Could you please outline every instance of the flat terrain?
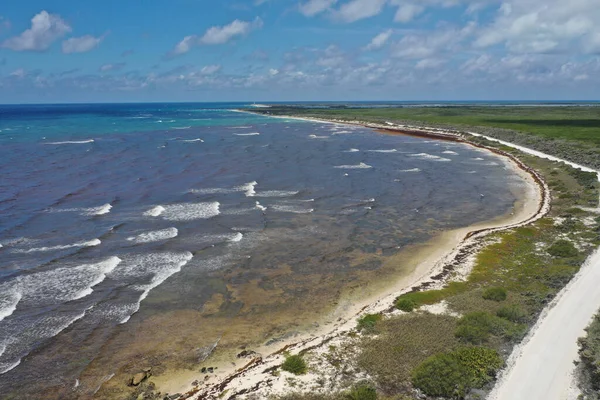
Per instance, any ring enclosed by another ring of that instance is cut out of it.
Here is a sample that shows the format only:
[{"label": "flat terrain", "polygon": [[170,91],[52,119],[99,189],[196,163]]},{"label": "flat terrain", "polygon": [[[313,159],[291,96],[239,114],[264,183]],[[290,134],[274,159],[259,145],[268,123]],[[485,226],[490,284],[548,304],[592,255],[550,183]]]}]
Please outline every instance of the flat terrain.
[{"label": "flat terrain", "polygon": [[[547,138],[584,142],[590,144],[600,145],[600,106],[567,106],[555,107],[545,106],[541,107],[531,106],[450,106],[444,107],[373,108],[359,109],[348,108],[312,109],[297,108],[293,110],[295,115],[307,115],[376,121],[397,120],[449,125],[459,127],[472,126],[502,128],[529,133]],[[281,107],[274,107],[265,111],[276,113],[291,108]]]},{"label": "flat terrain", "polygon": [[534,149],[561,158],[600,170],[600,106],[591,105],[587,106],[454,106],[432,107],[378,108],[315,108],[280,106],[252,111],[274,115],[293,115],[306,117],[331,118],[352,121],[363,121],[383,123],[387,121],[406,125],[423,125],[442,128],[453,128],[475,132]]}]

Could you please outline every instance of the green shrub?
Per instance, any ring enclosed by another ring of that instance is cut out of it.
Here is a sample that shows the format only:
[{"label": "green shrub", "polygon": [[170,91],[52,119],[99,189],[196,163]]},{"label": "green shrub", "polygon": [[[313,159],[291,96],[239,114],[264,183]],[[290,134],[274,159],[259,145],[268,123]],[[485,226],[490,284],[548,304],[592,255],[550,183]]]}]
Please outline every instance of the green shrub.
[{"label": "green shrub", "polygon": [[473,312],[465,315],[459,320],[457,328],[455,332],[455,336],[462,341],[473,344],[480,344],[486,342],[492,334],[510,341],[516,341],[522,338],[527,329],[526,325],[514,323],[510,321],[486,312]]},{"label": "green shrub", "polygon": [[579,348],[579,352],[582,362],[582,382],[586,388],[587,387],[596,392],[600,392],[600,314],[597,314],[590,325],[586,329],[586,336],[578,340]]},{"label": "green shrub", "polygon": [[549,254],[555,257],[567,258],[572,257],[576,257],[579,253],[575,246],[570,241],[566,240],[559,240],[551,246],[547,250]]},{"label": "green shrub", "polygon": [[406,299],[399,299],[396,303],[396,308],[397,308],[402,311],[407,312],[412,312],[417,306],[416,302],[412,300]]},{"label": "green shrub", "polygon": [[504,288],[498,287],[493,287],[485,290],[483,294],[483,298],[487,300],[497,301],[498,302],[506,300],[507,296],[506,290]]},{"label": "green shrub", "polygon": [[571,175],[575,177],[575,178],[581,186],[592,189],[596,186],[598,181],[598,177],[596,173],[592,172],[588,172],[577,169],[572,169],[570,172]]},{"label": "green shrub", "polygon": [[457,329],[455,333],[456,337],[466,342],[474,344],[480,344],[487,341],[490,335],[493,333],[502,331],[496,317],[486,312],[472,312],[464,316],[459,320]]},{"label": "green shrub", "polygon": [[381,314],[368,314],[358,319],[357,329],[360,331],[364,330],[368,332],[372,332],[374,329],[378,321],[380,321],[382,318]]},{"label": "green shrub", "polygon": [[413,385],[427,395],[434,397],[463,398],[468,394],[471,389],[480,388],[493,379],[497,370],[503,365],[502,357],[494,350],[482,347],[465,347],[449,353],[437,354],[427,359],[413,371],[412,381]]},{"label": "green shrub", "polygon": [[518,305],[511,305],[500,308],[497,312],[496,315],[499,317],[515,323],[523,323],[527,321],[528,317],[527,313]]},{"label": "green shrub", "polygon": [[292,355],[287,357],[281,367],[283,370],[291,373],[297,375],[301,375],[306,373],[308,368],[306,363],[303,358],[299,355]]},{"label": "green shrub", "polygon": [[375,388],[367,384],[359,384],[350,390],[345,397],[348,400],[377,400],[378,397]]}]

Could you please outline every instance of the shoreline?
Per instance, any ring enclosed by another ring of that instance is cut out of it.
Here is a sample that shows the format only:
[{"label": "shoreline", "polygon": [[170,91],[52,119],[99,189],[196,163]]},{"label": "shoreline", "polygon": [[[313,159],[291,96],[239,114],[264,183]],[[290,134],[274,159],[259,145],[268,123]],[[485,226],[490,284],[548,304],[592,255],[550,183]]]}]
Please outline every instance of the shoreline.
[{"label": "shoreline", "polygon": [[[275,350],[264,347],[255,350],[269,354],[264,357],[255,357],[242,368],[236,369],[230,366],[219,366],[220,376],[212,377],[204,383],[204,387],[196,387],[186,392],[182,398],[187,399],[210,399],[217,398],[228,389],[227,399],[237,395],[253,393],[264,389],[272,392],[276,379],[269,373],[283,362],[283,353],[289,351],[295,353],[318,349],[355,328],[357,318],[364,313],[387,313],[394,312],[394,300],[401,294],[445,285],[451,274],[458,273],[468,275],[474,257],[485,244],[485,237],[489,234],[529,224],[542,217],[549,211],[550,195],[549,189],[539,174],[527,166],[516,157],[503,151],[474,143],[468,140],[457,131],[450,131],[432,128],[417,129],[413,127],[409,129],[391,124],[383,125],[357,121],[326,120],[286,116],[269,116],[275,118],[292,119],[324,123],[361,126],[388,134],[400,134],[459,142],[489,151],[501,157],[507,167],[511,168],[528,184],[521,204],[516,204],[514,213],[467,227],[445,232],[424,244],[420,245],[420,254],[428,249],[428,255],[424,257],[420,255],[411,272],[382,293],[368,297],[346,309],[343,316],[335,323],[322,327],[315,332],[305,332],[300,336],[278,343],[279,349]],[[199,373],[190,371],[189,377],[185,373],[188,383],[194,377],[198,377]],[[246,111],[238,111],[261,115],[265,114]],[[164,385],[169,386],[169,379],[165,379]]]}]

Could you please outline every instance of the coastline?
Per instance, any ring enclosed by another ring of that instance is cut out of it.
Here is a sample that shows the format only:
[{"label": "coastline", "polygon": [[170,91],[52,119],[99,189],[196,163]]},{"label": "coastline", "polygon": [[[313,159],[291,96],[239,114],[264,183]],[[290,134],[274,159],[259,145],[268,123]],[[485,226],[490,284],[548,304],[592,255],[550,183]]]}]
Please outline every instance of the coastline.
[{"label": "coastline", "polygon": [[405,134],[460,142],[490,151],[498,156],[527,183],[522,203],[515,206],[514,212],[480,224],[445,232],[414,250],[411,267],[411,273],[391,285],[383,292],[364,298],[359,302],[350,305],[340,306],[336,312],[337,321],[277,344],[277,348],[263,346],[254,350],[259,354],[269,354],[264,357],[255,357],[239,370],[229,364],[219,365],[219,374],[203,382],[202,386],[189,390],[189,383],[199,373],[190,371],[173,380],[173,373],[163,379],[155,377],[159,389],[171,392],[188,390],[182,398],[206,399],[217,398],[227,389],[227,398],[241,394],[258,393],[265,396],[275,393],[280,394],[285,391],[284,378],[273,376],[270,372],[284,360],[284,352],[296,353],[311,350],[316,351],[355,328],[357,318],[364,313],[394,313],[394,302],[397,296],[407,292],[443,286],[451,275],[458,274],[462,276],[468,275],[476,254],[485,244],[485,238],[488,234],[525,225],[542,217],[548,212],[550,197],[548,187],[538,174],[515,157],[505,152],[468,141],[458,132],[426,128],[418,129],[395,126],[390,123],[382,125],[358,121],[354,123],[340,120],[328,120],[282,116],[271,116],[276,118],[304,120],[314,122],[361,126],[391,134]]}]

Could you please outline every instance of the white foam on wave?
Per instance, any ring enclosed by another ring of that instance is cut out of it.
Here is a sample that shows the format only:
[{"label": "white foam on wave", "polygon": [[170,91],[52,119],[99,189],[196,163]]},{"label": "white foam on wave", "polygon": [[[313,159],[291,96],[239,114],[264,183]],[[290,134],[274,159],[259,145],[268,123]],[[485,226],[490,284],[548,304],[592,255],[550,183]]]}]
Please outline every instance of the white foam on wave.
[{"label": "white foam on wave", "polygon": [[173,127],[173,129],[178,130],[186,130],[191,128],[191,126],[186,126],[184,127]]},{"label": "white foam on wave", "polygon": [[141,234],[137,236],[127,238],[127,240],[136,243],[149,243],[161,241],[170,239],[174,238],[178,236],[178,230],[174,227],[161,230],[146,232]]},{"label": "white foam on wave", "polygon": [[257,136],[261,134],[258,132],[254,132],[252,133],[246,133],[234,134],[237,136]]},{"label": "white foam on wave", "polygon": [[182,267],[186,265],[194,256],[191,252],[178,253],[170,252],[168,253],[156,253],[140,255],[125,261],[124,267],[114,272],[111,277],[121,280],[129,280],[134,279],[138,280],[149,279],[149,283],[135,285],[131,288],[142,292],[137,302],[131,305],[125,309],[128,315],[124,316],[120,321],[121,325],[125,323],[130,319],[132,315],[139,311],[141,304],[152,290],[160,285],[173,275],[181,271]]},{"label": "white foam on wave", "polygon": [[43,252],[65,250],[75,248],[92,247],[100,245],[101,241],[98,239],[94,239],[92,240],[83,242],[79,242],[67,245],[62,245],[42,247],[37,248],[23,249],[16,249],[11,252],[15,253],[22,254],[27,254],[37,252]]},{"label": "white foam on wave", "polygon": [[158,217],[159,216],[165,211],[165,208],[162,206],[157,206],[149,210],[144,213],[144,216]]},{"label": "white foam on wave", "polygon": [[473,158],[473,160],[478,161],[484,161],[484,159],[479,157],[477,158]]},{"label": "white foam on wave", "polygon": [[330,137],[328,136],[319,136],[312,134],[308,136],[310,137],[308,138],[315,139],[326,139]]},{"label": "white foam on wave", "polygon": [[265,198],[274,197],[274,198],[281,197],[288,197],[297,195],[300,191],[295,191],[275,190],[269,190],[271,191],[266,191],[256,192],[253,197],[267,197]]},{"label": "white foam on wave", "polygon": [[306,214],[314,212],[314,209],[307,209],[295,206],[289,205],[274,205],[270,208],[275,211],[282,212],[301,214]]},{"label": "white foam on wave", "polygon": [[110,213],[112,206],[112,205],[108,203],[104,205],[99,207],[91,208],[86,211],[87,215],[95,216],[104,215]]},{"label": "white foam on wave", "polygon": [[[7,290],[3,290],[0,294],[0,321],[1,321],[13,314],[16,309],[18,304],[22,297],[22,293],[15,288],[8,288],[7,286]],[[0,286],[4,289],[4,285]],[[1,354],[4,350],[0,354]]]},{"label": "white foam on wave", "polygon": [[257,201],[255,207],[260,210],[262,211],[266,211],[267,209],[267,207],[261,205],[260,202]]},{"label": "white foam on wave", "polygon": [[253,127],[251,126],[236,126],[232,127],[229,127],[229,129],[250,129]]},{"label": "white foam on wave", "polygon": [[447,151],[442,152],[442,154],[457,155],[458,155],[458,153],[450,150],[445,150]]},{"label": "white foam on wave", "polygon": [[204,143],[204,140],[199,138],[196,139],[182,140],[180,141],[183,142],[189,142],[187,143],[197,142]]},{"label": "white foam on wave", "polygon": [[188,191],[189,193],[196,194],[204,195],[217,194],[228,194],[237,192],[240,191],[235,189],[219,188],[207,188],[203,189],[192,189]]},{"label": "white foam on wave", "polygon": [[442,162],[448,162],[453,160],[446,158],[444,158],[439,156],[433,155],[426,153],[420,153],[416,154],[412,154],[409,156],[414,157],[424,160],[428,160]]},{"label": "white foam on wave", "polygon": [[92,143],[96,141],[93,139],[88,139],[90,140],[76,141],[70,141],[52,142],[46,143],[44,144],[51,145],[55,145],[74,144],[83,144]]},{"label": "white foam on wave", "polygon": [[421,169],[417,168],[412,168],[414,169],[409,169],[401,170],[398,172],[403,172],[407,173],[412,172],[421,172]]},{"label": "white foam on wave", "polygon": [[229,240],[231,242],[240,242],[243,238],[243,234],[240,232],[238,232],[232,236]]},{"label": "white foam on wave", "polygon": [[105,280],[107,276],[123,261],[117,257],[111,257],[106,260],[95,264],[88,264],[71,267],[58,268],[54,270],[40,272],[32,274],[19,276],[0,285],[0,320],[7,318],[16,310],[18,304],[24,304],[28,307],[46,307],[52,305],[61,304],[83,298],[93,293],[93,288]]},{"label": "white foam on wave", "polygon": [[381,150],[368,150],[369,152],[382,153],[393,153],[397,152],[397,149],[383,149]]},{"label": "white foam on wave", "polygon": [[368,169],[373,167],[362,162],[357,165],[346,165],[336,166],[333,168],[344,169]]},{"label": "white foam on wave", "polygon": [[14,369],[21,364],[22,357],[26,355],[35,344],[47,339],[54,337],[85,316],[87,309],[76,314],[72,312],[64,314],[44,315],[38,318],[34,323],[33,328],[27,327],[23,330],[19,332],[15,332],[6,344],[5,352],[2,357],[10,359],[4,362],[0,362],[0,375],[8,372]]},{"label": "white foam on wave", "polygon": [[232,188],[215,188],[193,189],[189,190],[189,193],[204,195],[219,194],[229,194],[239,192],[244,192],[246,197],[253,197],[256,193],[254,187],[259,184],[255,181],[239,186]]},{"label": "white foam on wave", "polygon": [[104,215],[110,213],[112,206],[110,203],[108,203],[101,206],[96,207],[84,208],[79,208],[57,209],[50,209],[49,212],[77,212],[83,215],[88,216],[97,216]]},{"label": "white foam on wave", "polygon": [[346,130],[337,130],[332,133],[334,135],[343,134],[347,134],[352,133],[352,131]]},{"label": "white foam on wave", "polygon": [[[166,220],[173,221],[188,221],[200,219],[208,219],[216,216],[220,214],[220,202],[204,202],[202,203],[186,203],[161,206],[164,209],[157,215],[150,215],[153,216],[160,216]],[[158,211],[154,209],[150,211]]]},{"label": "white foam on wave", "polygon": [[245,192],[245,196],[248,197],[252,197],[256,194],[255,190],[255,186],[259,184],[255,181],[253,181],[237,188],[237,189]]},{"label": "white foam on wave", "polygon": [[351,153],[355,152],[359,152],[361,150],[354,148],[349,149],[351,150],[347,150],[343,152]]},{"label": "white foam on wave", "polygon": [[21,359],[18,359],[18,360],[12,363],[0,363],[0,375],[4,374],[12,370],[21,364]]}]

